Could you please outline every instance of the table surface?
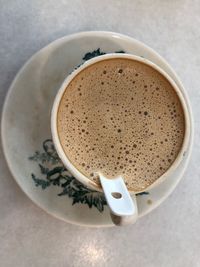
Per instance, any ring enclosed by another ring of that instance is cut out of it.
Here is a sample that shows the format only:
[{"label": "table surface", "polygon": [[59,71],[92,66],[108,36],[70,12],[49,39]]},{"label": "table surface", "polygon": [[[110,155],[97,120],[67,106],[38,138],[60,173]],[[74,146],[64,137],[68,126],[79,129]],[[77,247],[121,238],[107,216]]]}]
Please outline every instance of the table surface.
[{"label": "table surface", "polygon": [[1,181],[0,194],[0,265],[5,267],[12,266],[28,267],[77,266],[93,266],[98,267],[102,266],[171,267],[200,267],[200,261],[199,251],[200,245],[200,184],[199,179],[200,169],[199,165],[200,153],[200,118],[198,114],[200,107],[198,103],[200,99],[200,81],[199,77],[200,69],[200,0],[151,1],[147,0],[140,1],[100,0],[71,1],[35,0],[30,1],[18,0],[0,0],[0,105],[1,109],[8,88],[19,69],[29,58],[35,52],[57,38],[76,32],[90,30],[105,30],[114,31],[129,35],[149,45],[164,57],[174,68],[182,80],[188,92],[192,105],[195,123],[195,134],[194,147],[191,160],[182,180],[170,197],[157,209],[140,220],[134,225],[122,228],[96,229],[84,228],[68,224],[51,217],[34,205],[23,193],[12,178],[6,165],[3,154],[0,148],[0,177]]}]

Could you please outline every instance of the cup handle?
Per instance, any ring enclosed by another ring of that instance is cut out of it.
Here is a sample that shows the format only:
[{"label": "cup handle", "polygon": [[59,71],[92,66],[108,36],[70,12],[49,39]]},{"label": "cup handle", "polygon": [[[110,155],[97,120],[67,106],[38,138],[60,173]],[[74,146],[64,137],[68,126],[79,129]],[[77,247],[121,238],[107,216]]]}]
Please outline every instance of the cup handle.
[{"label": "cup handle", "polygon": [[138,216],[138,212],[136,199],[135,194],[131,199],[130,193],[129,193],[122,177],[118,177],[114,179],[108,179],[101,174],[98,174],[100,179],[101,184],[111,213],[111,218],[114,224],[121,226],[122,225],[132,224],[133,223],[137,220]]}]

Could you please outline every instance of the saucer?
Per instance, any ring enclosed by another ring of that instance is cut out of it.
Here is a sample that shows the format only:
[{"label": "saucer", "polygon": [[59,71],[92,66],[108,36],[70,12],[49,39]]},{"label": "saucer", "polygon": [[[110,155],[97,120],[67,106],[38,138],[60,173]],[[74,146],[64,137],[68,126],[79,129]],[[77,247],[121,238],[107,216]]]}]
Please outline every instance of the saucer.
[{"label": "saucer", "polygon": [[[30,58],[16,76],[11,86],[7,95],[3,110],[2,121],[2,140],[4,152],[9,168],[13,176],[20,187],[33,202],[50,214],[64,221],[75,224],[94,227],[96,226],[103,227],[113,226],[106,201],[103,194],[89,189],[85,187],[81,184],[65,169],[57,155],[51,138],[50,123],[50,114],[54,98],[60,86],[67,75],[85,61],[93,57],[107,53],[115,52],[122,53],[129,53],[146,58],[158,65],[168,73],[177,84],[184,95],[189,112],[191,118],[191,110],[182,84],[176,74],[164,59],[149,47],[134,39],[119,33],[101,32],[83,32],[64,37],[55,41],[42,49]],[[189,149],[181,163],[172,175],[161,184],[149,191],[137,195],[139,217],[143,216],[159,206],[169,195],[173,191],[180,180],[186,167],[191,153],[192,136],[191,134]]]}]

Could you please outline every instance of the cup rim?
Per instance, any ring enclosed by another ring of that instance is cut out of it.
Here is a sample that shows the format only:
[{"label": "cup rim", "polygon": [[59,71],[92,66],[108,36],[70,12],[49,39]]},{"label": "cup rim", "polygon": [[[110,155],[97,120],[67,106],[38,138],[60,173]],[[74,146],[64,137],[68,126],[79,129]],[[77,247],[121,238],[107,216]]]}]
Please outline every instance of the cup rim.
[{"label": "cup rim", "polygon": [[178,167],[185,155],[188,148],[191,131],[191,122],[189,117],[189,113],[187,105],[183,95],[181,91],[175,82],[164,70],[154,63],[142,57],[125,53],[121,54],[115,53],[109,53],[111,54],[102,55],[91,59],[85,62],[66,77],[57,93],[53,103],[51,114],[51,130],[53,142],[59,157],[64,165],[74,176],[78,180],[83,184],[93,190],[96,190],[101,192],[103,191],[100,185],[94,182],[88,178],[76,168],[68,158],[63,149],[60,141],[57,129],[57,113],[59,106],[61,100],[66,88],[76,75],[82,71],[86,68],[100,61],[111,59],[118,58],[128,59],[140,62],[147,65],[151,67],[157,71],[166,78],[176,92],[178,96],[182,106],[184,112],[185,124],[185,130],[184,139],[180,150],[176,158],[170,167],[166,171],[166,172],[159,177],[155,182],[143,190],[141,191],[133,191],[128,189],[130,194],[134,194],[149,190],[161,183],[168,177],[169,177],[174,170]]}]

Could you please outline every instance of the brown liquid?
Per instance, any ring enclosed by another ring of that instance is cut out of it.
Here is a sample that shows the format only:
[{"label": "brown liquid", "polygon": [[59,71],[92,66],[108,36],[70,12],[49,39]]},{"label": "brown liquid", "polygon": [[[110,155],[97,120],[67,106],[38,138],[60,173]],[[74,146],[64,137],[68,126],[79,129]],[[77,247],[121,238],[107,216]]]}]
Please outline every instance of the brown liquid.
[{"label": "brown liquid", "polygon": [[180,101],[175,91],[168,81],[159,72],[144,64],[133,60],[119,59],[111,59],[98,62],[86,68],[74,78],[67,88],[61,100],[57,116],[57,122],[58,132],[61,144],[66,155],[73,165],[81,172],[91,180],[96,181],[95,172],[100,172],[109,178],[113,178],[119,175],[122,175],[129,189],[137,192],[142,191],[157,180],[169,168],[176,158],[179,152],[183,142],[185,126],[184,117],[184,113]]}]

